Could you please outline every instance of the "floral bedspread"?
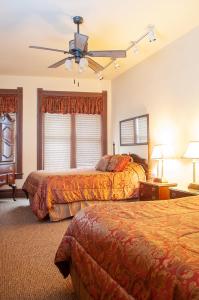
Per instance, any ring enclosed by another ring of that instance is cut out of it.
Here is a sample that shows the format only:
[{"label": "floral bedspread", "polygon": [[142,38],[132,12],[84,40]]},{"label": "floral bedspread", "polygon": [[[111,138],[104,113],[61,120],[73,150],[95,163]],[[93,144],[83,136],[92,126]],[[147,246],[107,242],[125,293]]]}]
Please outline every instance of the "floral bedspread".
[{"label": "floral bedspread", "polygon": [[72,221],[56,253],[55,262],[65,277],[69,274],[71,261],[83,284],[87,291],[94,300],[128,300],[132,299],[143,300],[199,300],[199,196],[179,199],[156,201],[115,204],[97,207],[89,207],[79,212]]},{"label": "floral bedspread", "polygon": [[39,219],[43,219],[48,213],[55,203],[58,204],[68,203],[81,201],[98,200],[115,200],[126,199],[137,196],[138,190],[139,180],[145,180],[145,173],[142,167],[138,163],[130,162],[123,172],[101,172],[94,169],[71,169],[65,172],[52,172],[40,171],[32,172],[27,178],[22,188],[23,190],[27,191],[29,196],[31,207],[34,213]]}]

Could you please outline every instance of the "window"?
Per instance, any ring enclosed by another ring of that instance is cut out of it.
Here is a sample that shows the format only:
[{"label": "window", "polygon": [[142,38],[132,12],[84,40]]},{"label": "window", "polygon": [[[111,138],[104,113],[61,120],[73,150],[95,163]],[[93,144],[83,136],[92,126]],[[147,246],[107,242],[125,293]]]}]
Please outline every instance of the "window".
[{"label": "window", "polygon": [[[99,114],[99,110],[96,114],[86,113],[52,113],[46,112],[42,106],[42,94],[46,95],[50,94],[50,91],[42,91],[42,89],[38,89],[38,94],[41,93],[38,98],[38,169],[53,170],[64,170],[70,168],[77,168],[93,166],[95,165],[102,155],[106,154],[106,148],[107,144],[106,139],[106,109],[104,114]],[[65,106],[65,99],[63,100],[59,95],[62,94],[67,95],[67,92],[53,92],[53,95],[57,93],[58,94],[55,101],[51,95],[48,99],[47,102],[51,110],[55,108]],[[92,97],[101,97],[101,93],[78,93],[78,95],[85,94],[87,99],[87,95],[92,94]],[[57,105],[57,100],[61,99],[61,105]],[[89,108],[91,105],[93,111],[93,103],[89,102]],[[81,101],[80,105],[83,98],[80,95]],[[71,109],[74,109],[73,104]],[[97,99],[97,106],[99,103]],[[100,105],[96,108],[99,109]]]},{"label": "window", "polygon": [[[11,116],[11,118],[15,120],[14,127],[14,134],[15,136],[14,141],[15,145],[14,150],[15,170],[16,174],[16,178],[19,179],[23,177],[22,170],[22,132],[23,112],[23,88],[20,87],[16,89],[0,89],[0,98],[2,95],[3,99],[15,95],[17,100],[16,102],[16,106],[15,108],[16,112],[10,112],[8,108],[7,114],[8,112],[10,116]],[[5,110],[4,108],[4,112],[6,112]],[[7,104],[9,101],[8,99]]]},{"label": "window", "polygon": [[44,170],[64,170],[71,167],[83,167],[95,165],[101,156],[101,119],[100,115],[95,115],[77,114],[73,115],[67,114],[53,114],[45,113],[43,118],[44,124]]},{"label": "window", "polygon": [[92,115],[78,114],[75,116],[76,124],[76,166],[78,167],[91,166],[95,165],[102,155],[101,138],[102,133],[101,132],[101,116],[99,115]]},{"label": "window", "polygon": [[120,144],[121,146],[140,145],[144,145],[148,144],[149,137],[148,130],[149,119],[149,115],[148,114],[146,115],[138,116],[136,117],[120,121]]},{"label": "window", "polygon": [[44,116],[44,170],[63,170],[70,167],[70,153],[71,141],[70,143],[71,137],[71,115],[53,114],[45,113]]}]

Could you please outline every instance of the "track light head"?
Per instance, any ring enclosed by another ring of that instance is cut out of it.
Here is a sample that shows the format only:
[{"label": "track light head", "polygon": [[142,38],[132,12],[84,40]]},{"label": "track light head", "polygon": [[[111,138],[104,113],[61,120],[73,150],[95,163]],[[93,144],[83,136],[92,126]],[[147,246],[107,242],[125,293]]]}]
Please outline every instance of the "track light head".
[{"label": "track light head", "polygon": [[102,80],[103,80],[103,74],[101,72],[97,72],[99,73],[96,73],[97,79]]},{"label": "track light head", "polygon": [[119,64],[115,59],[114,63],[114,67],[117,71],[120,67],[120,65]]},{"label": "track light head", "polygon": [[153,42],[156,41],[156,37],[155,32],[154,25],[150,25],[147,27],[148,31],[148,36],[149,42]]}]

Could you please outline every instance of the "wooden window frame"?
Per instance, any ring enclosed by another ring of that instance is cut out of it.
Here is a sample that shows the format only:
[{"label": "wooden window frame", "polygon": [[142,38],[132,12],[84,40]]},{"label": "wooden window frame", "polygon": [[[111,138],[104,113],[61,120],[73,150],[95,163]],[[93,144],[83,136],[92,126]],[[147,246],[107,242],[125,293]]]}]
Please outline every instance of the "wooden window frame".
[{"label": "wooden window frame", "polygon": [[17,145],[16,148],[16,158],[17,158],[15,163],[16,169],[16,178],[18,179],[22,179],[23,177],[23,165],[22,163],[23,151],[22,147],[23,143],[23,88],[21,87],[16,88],[18,89],[0,89],[0,94],[18,95],[17,96],[17,103],[16,122],[16,133],[17,131],[16,140]]},{"label": "wooden window frame", "polygon": [[[137,117],[130,118],[123,120],[122,119],[119,123],[120,127],[120,146],[129,146],[144,145],[148,145],[149,143],[149,114],[144,114],[146,115],[135,116]],[[134,125],[134,131],[135,141],[136,139],[136,135],[135,124],[137,119],[142,118],[145,117],[147,118],[147,142],[145,143],[136,143],[138,142],[130,143],[122,143],[122,123],[130,121],[133,121]]]},{"label": "wooden window frame", "polygon": [[[102,137],[102,155],[108,154],[107,153],[107,91],[102,91],[102,93],[84,92],[61,91],[55,91],[43,90],[42,88],[38,88],[37,91],[37,170],[43,170],[44,168],[44,152],[43,137],[44,131],[43,124],[42,101],[42,97],[45,96],[97,96],[101,96],[103,97],[104,107],[103,113],[101,115]],[[76,160],[75,152],[71,150],[71,167],[74,167]],[[75,144],[75,134],[74,129],[73,127],[71,134],[72,133],[71,146],[72,148]],[[72,115],[71,113],[72,119],[72,123],[74,123],[73,113]]]}]

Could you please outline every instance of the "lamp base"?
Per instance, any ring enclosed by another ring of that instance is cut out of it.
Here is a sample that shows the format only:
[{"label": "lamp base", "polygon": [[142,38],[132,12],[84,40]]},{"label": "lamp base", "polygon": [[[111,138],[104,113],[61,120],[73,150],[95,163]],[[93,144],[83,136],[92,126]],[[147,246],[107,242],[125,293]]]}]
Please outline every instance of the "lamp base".
[{"label": "lamp base", "polygon": [[199,183],[190,183],[188,186],[189,189],[192,189],[199,190]]},{"label": "lamp base", "polygon": [[154,178],[153,181],[159,183],[168,183],[168,180],[166,178],[162,177],[163,178]]}]

